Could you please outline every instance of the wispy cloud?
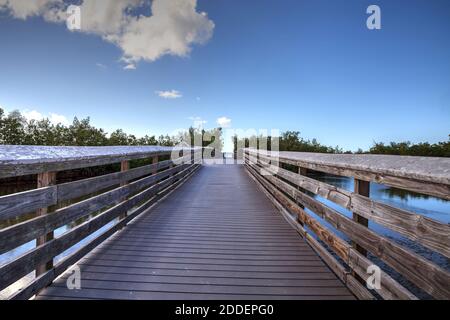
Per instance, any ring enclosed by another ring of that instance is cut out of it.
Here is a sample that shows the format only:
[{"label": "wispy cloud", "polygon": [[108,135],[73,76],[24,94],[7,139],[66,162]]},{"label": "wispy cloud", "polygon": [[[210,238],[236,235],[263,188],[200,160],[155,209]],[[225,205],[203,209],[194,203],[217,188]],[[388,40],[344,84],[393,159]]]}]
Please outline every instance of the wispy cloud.
[{"label": "wispy cloud", "polygon": [[233,121],[229,118],[224,116],[222,117],[217,118],[216,122],[220,127],[225,128],[230,127],[231,125],[231,121]]},{"label": "wispy cloud", "polygon": [[159,97],[167,99],[172,99],[181,98],[182,96],[182,95],[179,91],[175,90],[172,90],[168,91],[157,91],[154,93],[158,94]]},{"label": "wispy cloud", "polygon": [[[124,69],[129,70],[134,69],[139,61],[154,61],[165,55],[186,56],[190,53],[193,45],[206,43],[212,36],[215,25],[208,17],[206,13],[197,11],[197,0],[123,0],[119,1],[83,0],[80,6],[81,18],[81,32],[98,35],[104,40],[113,43],[123,51],[122,58],[126,65]],[[33,16],[42,16],[47,22],[65,23],[68,16],[66,11],[69,4],[62,0],[0,0],[0,11],[6,11],[13,17],[24,20]],[[135,15],[136,9],[151,10],[151,15]]]},{"label": "wispy cloud", "polygon": [[96,63],[96,66],[101,69],[106,69],[107,67],[107,66],[101,63]]},{"label": "wispy cloud", "polygon": [[130,63],[126,65],[122,68],[125,70],[134,70],[136,69],[136,65],[134,63]]}]

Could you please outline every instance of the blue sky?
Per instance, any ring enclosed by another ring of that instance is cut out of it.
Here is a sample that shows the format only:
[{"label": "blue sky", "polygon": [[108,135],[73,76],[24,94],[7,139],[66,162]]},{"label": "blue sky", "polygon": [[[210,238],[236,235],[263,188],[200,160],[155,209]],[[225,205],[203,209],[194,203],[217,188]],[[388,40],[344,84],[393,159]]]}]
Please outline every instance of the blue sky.
[{"label": "blue sky", "polygon": [[[165,51],[164,27],[148,25],[153,31],[144,30],[145,40],[126,44],[103,40],[104,31],[95,29],[95,24],[86,32],[69,31],[64,24],[47,18],[44,10],[32,12],[25,18],[5,0],[0,0],[0,106],[8,110],[35,111],[44,116],[61,115],[70,120],[90,116],[93,124],[110,131],[119,128],[136,135],[170,133],[179,128],[187,128],[196,116],[207,122],[204,127],[215,127],[217,119],[226,117],[231,128],[297,130],[306,138],[316,138],[322,143],[355,150],[359,147],[366,149],[375,141],[409,140],[434,142],[447,140],[450,132],[450,2],[445,0],[407,0],[385,1],[345,0],[340,1],[310,0],[199,0],[191,13],[192,21],[172,21],[166,26],[176,36],[193,27],[198,41],[180,44],[172,42]],[[382,30],[369,30],[366,26],[366,9],[371,3],[381,7]],[[161,97],[157,92],[177,91],[181,97],[170,99]],[[150,16],[149,6],[135,10]],[[143,54],[136,53],[143,42]],[[133,66],[134,70],[124,70],[125,65]],[[163,6],[161,10],[176,10]]]}]

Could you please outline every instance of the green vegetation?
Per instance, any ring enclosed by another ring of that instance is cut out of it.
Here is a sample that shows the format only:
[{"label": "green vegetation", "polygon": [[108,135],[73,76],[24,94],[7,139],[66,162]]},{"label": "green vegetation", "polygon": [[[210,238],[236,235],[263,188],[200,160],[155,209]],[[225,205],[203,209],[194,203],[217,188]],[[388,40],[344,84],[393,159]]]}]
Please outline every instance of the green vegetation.
[{"label": "green vegetation", "polygon": [[440,142],[433,144],[426,142],[422,143],[414,144],[410,142],[399,142],[401,143],[391,142],[390,144],[386,145],[382,143],[375,143],[373,147],[370,148],[369,153],[376,154],[384,154],[405,155],[422,156],[445,157],[450,157],[450,137],[449,140],[444,142]]},{"label": "green vegetation", "polygon": [[98,129],[91,125],[89,118],[83,119],[74,118],[72,124],[68,126],[60,124],[54,125],[48,119],[27,121],[19,111],[14,111],[6,115],[0,107],[0,144],[23,145],[47,145],[86,146],[119,145],[174,145],[174,141],[169,136],[161,136],[157,139],[153,136],[145,136],[139,139],[132,135],[127,134],[119,129],[115,131],[108,137],[107,133],[102,129]]},{"label": "green vegetation", "polygon": [[[109,135],[105,130],[92,126],[89,118],[83,119],[74,118],[73,123],[67,126],[60,124],[52,124],[48,119],[27,121],[19,111],[13,111],[6,115],[4,110],[0,108],[0,144],[23,145],[52,145],[85,146],[126,145],[152,145],[173,146],[183,142],[193,145],[212,146],[220,152],[223,145],[222,129],[200,130],[191,127],[186,133],[180,133],[176,136],[162,135],[157,138],[149,135],[139,138],[120,129],[116,130]],[[449,140],[432,144],[426,142],[415,144],[408,142],[392,142],[388,144],[376,142],[367,152],[360,149],[355,153],[387,154],[444,157],[450,157],[450,138]],[[316,139],[308,140],[301,137],[299,131],[287,131],[282,133],[279,142],[279,151],[294,151],[328,153],[353,153],[350,151],[343,151],[339,146],[333,147],[320,144]],[[234,137],[234,147],[254,145],[264,137],[254,137],[242,138]],[[267,148],[271,149],[269,136]]]},{"label": "green vegetation", "polygon": [[[450,138],[448,141],[431,144],[426,142],[422,143],[414,144],[410,142],[392,142],[387,145],[375,142],[373,146],[367,151],[360,149],[355,154],[381,154],[404,155],[424,156],[443,157],[450,157]],[[308,140],[301,137],[299,131],[287,131],[282,133],[279,142],[279,151],[286,151],[310,152],[325,153],[354,153],[349,150],[344,152],[339,146],[333,147],[320,144],[316,139]],[[267,140],[267,146],[258,146],[263,149],[266,148],[269,150],[271,149],[271,137],[255,136],[247,138],[239,138],[234,136],[234,151],[236,152],[238,146],[256,146],[261,141]]]},{"label": "green vegetation", "polygon": [[3,109],[0,108],[0,144],[19,145],[39,145],[70,146],[81,146],[146,145],[174,146],[184,141],[199,141],[199,146],[204,140],[203,145],[205,146],[211,143],[217,144],[220,151],[223,143],[221,139],[221,128],[207,131],[191,128],[185,133],[180,133],[176,136],[162,135],[158,137],[146,135],[138,139],[135,135],[125,133],[122,129],[117,129],[109,135],[105,130],[97,128],[91,125],[89,118],[80,120],[75,117],[71,125],[53,124],[48,119],[27,121],[23,115],[18,111],[13,111],[6,115]]}]

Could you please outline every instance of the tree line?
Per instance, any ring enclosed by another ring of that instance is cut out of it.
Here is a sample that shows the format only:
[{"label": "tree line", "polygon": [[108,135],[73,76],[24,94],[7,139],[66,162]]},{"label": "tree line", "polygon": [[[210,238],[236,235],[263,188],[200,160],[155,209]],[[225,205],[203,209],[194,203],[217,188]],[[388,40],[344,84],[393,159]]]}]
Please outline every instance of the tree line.
[{"label": "tree line", "polygon": [[[79,120],[76,116],[70,125],[54,124],[48,119],[36,120],[28,120],[17,110],[7,114],[0,107],[0,144],[23,145],[87,146],[142,145],[150,145],[173,146],[183,142],[192,145],[213,146],[217,152],[221,152],[223,145],[222,128],[216,128],[208,130],[193,128],[173,136],[165,135],[146,135],[139,138],[132,134],[128,134],[121,129],[114,130],[110,135],[105,130],[92,125],[89,117]],[[376,141],[369,150],[358,149],[355,153],[385,154],[445,157],[450,157],[450,139],[448,140],[432,144],[427,142],[420,143],[402,142],[393,142],[386,144]],[[338,146],[333,147],[321,144],[315,139],[310,140],[301,137],[299,131],[287,131],[282,133],[279,139],[279,151],[317,152],[322,153],[354,153],[351,151],[345,151]],[[233,140],[235,152],[238,146],[249,146],[264,140],[268,141],[267,149],[271,150],[271,137],[255,136],[244,138],[234,136]]]},{"label": "tree line", "polygon": [[56,124],[52,123],[49,119],[35,120],[27,120],[20,112],[16,110],[6,114],[2,108],[0,108],[0,144],[7,145],[36,145],[59,146],[120,146],[149,145],[174,146],[184,142],[194,145],[194,141],[199,145],[207,146],[211,143],[216,144],[220,151],[223,144],[221,137],[221,129],[202,130],[194,128],[190,128],[185,132],[181,132],[176,135],[171,136],[167,135],[161,135],[157,137],[154,135],[146,135],[139,138],[132,134],[128,134],[121,129],[118,129],[109,134],[103,128],[97,128],[91,124],[89,117],[79,120],[76,116],[70,125]]},{"label": "tree line", "polygon": [[[341,153],[352,154],[380,154],[403,155],[422,156],[445,157],[450,157],[450,135],[448,141],[444,141],[432,144],[426,142],[414,144],[408,141],[404,142],[391,142],[387,144],[380,142],[374,142],[372,147],[366,151],[359,149],[355,152],[349,151],[345,151],[338,146],[333,147],[321,144],[315,139],[310,140],[301,137],[299,131],[286,131],[281,134],[278,140],[278,147],[279,151],[286,151],[309,152],[343,154]],[[237,149],[243,146],[247,147],[254,146],[264,149],[271,150],[272,137],[267,137],[261,136],[253,136],[245,138],[233,137],[234,148],[234,152],[237,152]],[[260,141],[263,141],[263,146],[260,145]]]}]

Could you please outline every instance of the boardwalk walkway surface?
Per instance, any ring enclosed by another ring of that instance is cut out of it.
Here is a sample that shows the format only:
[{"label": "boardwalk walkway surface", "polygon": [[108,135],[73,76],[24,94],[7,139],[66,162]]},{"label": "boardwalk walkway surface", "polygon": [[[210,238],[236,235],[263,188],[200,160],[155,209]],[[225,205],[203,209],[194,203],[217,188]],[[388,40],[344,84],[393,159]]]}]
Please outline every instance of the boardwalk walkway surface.
[{"label": "boardwalk walkway surface", "polygon": [[138,218],[77,263],[81,270],[81,289],[69,290],[66,285],[67,274],[56,280],[52,285],[41,292],[37,299],[277,299],[354,299],[354,297],[302,238],[288,224],[247,174],[243,166],[230,165],[204,166],[189,180],[165,199]]}]

